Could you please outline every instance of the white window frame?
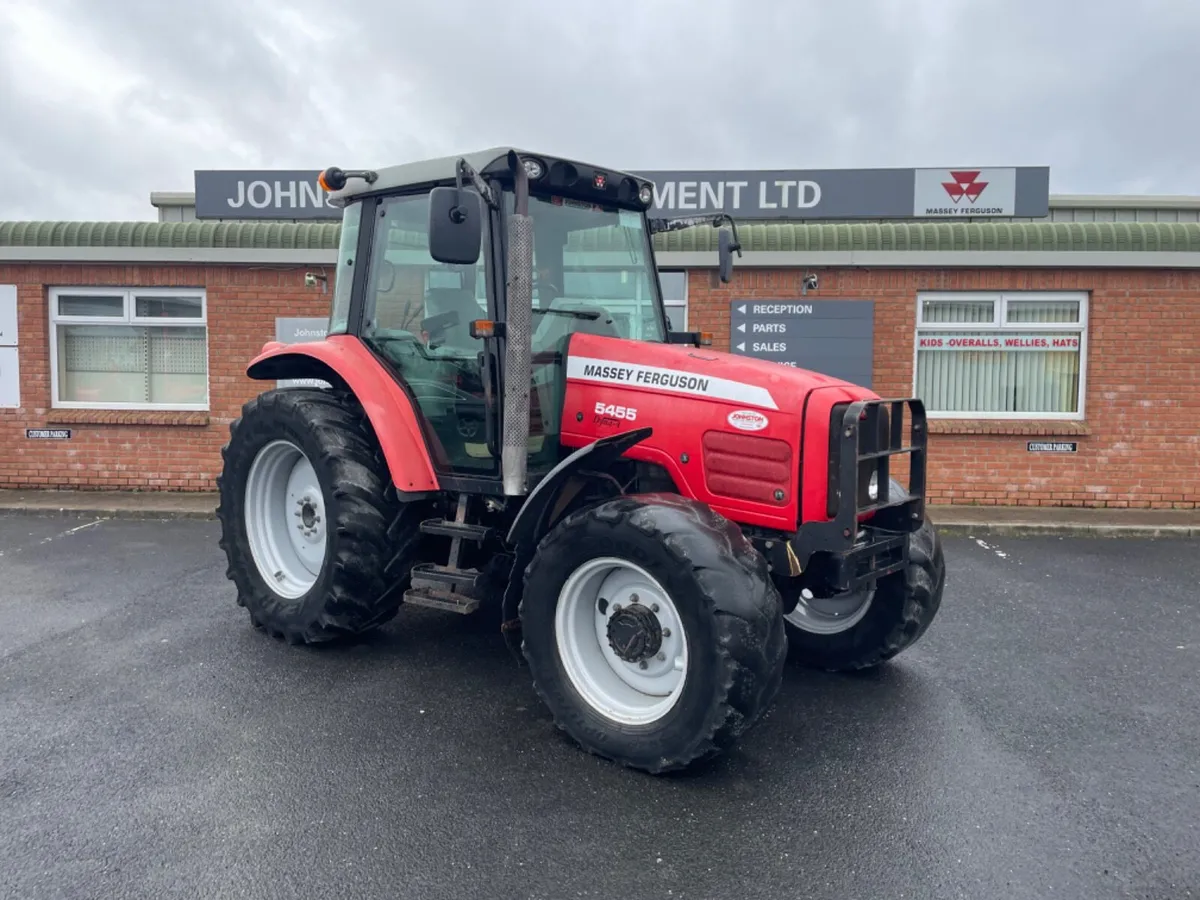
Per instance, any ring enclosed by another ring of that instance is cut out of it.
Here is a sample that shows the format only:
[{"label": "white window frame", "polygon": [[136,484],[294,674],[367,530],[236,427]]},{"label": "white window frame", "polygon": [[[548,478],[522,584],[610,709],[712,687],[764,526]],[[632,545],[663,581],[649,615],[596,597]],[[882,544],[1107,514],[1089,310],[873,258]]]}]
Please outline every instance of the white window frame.
[{"label": "white window frame", "polygon": [[[56,286],[49,290],[50,360],[51,382],[51,407],[57,409],[82,409],[146,411],[209,411],[211,399],[211,366],[210,337],[207,322],[207,291],[201,288],[119,288],[82,286]],[[69,401],[61,400],[59,392],[57,327],[61,325],[121,325],[151,327],[203,327],[205,338],[205,400],[201,403],[144,403]],[[144,317],[136,315],[136,297],[199,298],[201,303],[200,317],[183,318]],[[123,299],[122,316],[76,316],[59,314],[59,297],[81,295],[95,297],[118,297]]]},{"label": "white window frame", "polygon": [[[1002,412],[926,411],[929,419],[1033,421],[1083,421],[1086,415],[1089,295],[1088,291],[1020,291],[998,292],[966,291],[927,291],[918,293],[913,345],[912,396],[916,396],[918,380],[918,362],[921,337],[930,333],[982,331],[997,332],[1024,332],[1037,331],[1078,332],[1080,337],[1080,362],[1077,412]],[[1052,302],[1078,301],[1080,313],[1079,322],[1066,323],[1006,323],[1009,300],[1021,301]],[[993,301],[994,316],[992,322],[926,323],[923,318],[923,307],[926,300],[958,302]]]},{"label": "white window frame", "polygon": [[682,275],[684,291],[683,300],[667,300],[664,294],[663,301],[664,308],[682,308],[684,315],[684,331],[688,330],[689,306],[689,279],[687,270],[673,269],[663,269],[659,271],[660,287],[662,274]]}]

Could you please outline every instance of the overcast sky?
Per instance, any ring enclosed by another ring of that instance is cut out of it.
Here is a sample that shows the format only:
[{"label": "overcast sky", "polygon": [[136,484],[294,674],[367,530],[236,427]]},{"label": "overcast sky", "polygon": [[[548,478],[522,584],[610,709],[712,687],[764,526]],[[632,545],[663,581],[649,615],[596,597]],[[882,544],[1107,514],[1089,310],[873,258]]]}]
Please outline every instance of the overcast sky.
[{"label": "overcast sky", "polygon": [[151,190],[192,190],[195,168],[320,168],[382,165],[507,143],[626,169],[1050,165],[1052,192],[1200,193],[1199,0],[522,0],[192,0],[0,0],[0,170],[8,181],[0,197],[0,219],[152,219]]}]

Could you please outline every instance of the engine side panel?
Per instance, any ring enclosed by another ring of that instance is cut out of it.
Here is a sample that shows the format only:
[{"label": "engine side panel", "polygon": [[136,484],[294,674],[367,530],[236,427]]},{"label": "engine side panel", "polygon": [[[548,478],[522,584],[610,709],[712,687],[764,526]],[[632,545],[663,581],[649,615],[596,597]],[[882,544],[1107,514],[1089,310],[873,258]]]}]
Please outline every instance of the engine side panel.
[{"label": "engine side panel", "polygon": [[566,375],[561,439],[564,445],[576,448],[613,434],[649,426],[654,433],[628,450],[625,456],[665,467],[683,495],[707,504],[735,522],[785,530],[795,529],[799,512],[801,416],[805,391],[794,370],[785,372],[777,365],[680,345],[650,344],[579,333],[572,335],[565,363]]},{"label": "engine side panel", "polygon": [[248,377],[263,380],[299,377],[320,377],[311,360],[327,367],[346,383],[364,409],[378,438],[396,489],[401,492],[413,493],[438,490],[439,486],[426,443],[409,397],[361,342],[350,336],[334,335],[319,341],[294,344],[269,342],[247,368]]}]

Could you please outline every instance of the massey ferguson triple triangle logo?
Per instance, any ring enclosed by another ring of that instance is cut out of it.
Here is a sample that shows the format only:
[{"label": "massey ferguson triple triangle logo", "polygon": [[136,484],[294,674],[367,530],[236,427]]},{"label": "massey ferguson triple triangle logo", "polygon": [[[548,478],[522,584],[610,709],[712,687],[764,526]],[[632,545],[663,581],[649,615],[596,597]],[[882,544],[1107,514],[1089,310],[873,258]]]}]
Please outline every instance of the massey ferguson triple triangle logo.
[{"label": "massey ferguson triple triangle logo", "polygon": [[953,181],[941,183],[943,187],[956,205],[965,197],[969,203],[974,204],[987,186],[987,182],[979,181],[980,170],[973,171],[951,171],[950,174]]},{"label": "massey ferguson triple triangle logo", "polygon": [[914,173],[914,194],[913,213],[915,217],[958,218],[971,218],[1015,215],[1016,181],[1016,170],[1012,168],[979,168],[916,169]]}]

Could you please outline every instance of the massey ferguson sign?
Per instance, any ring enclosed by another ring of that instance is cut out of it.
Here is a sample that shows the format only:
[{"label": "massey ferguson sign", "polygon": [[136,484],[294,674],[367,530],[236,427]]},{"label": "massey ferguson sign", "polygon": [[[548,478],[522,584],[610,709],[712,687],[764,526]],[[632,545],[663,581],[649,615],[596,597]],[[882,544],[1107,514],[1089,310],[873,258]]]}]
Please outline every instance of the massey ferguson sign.
[{"label": "massey ferguson sign", "polygon": [[993,169],[955,169],[947,170],[925,169],[916,170],[914,182],[914,217],[977,217],[1017,215],[1017,170],[1010,168]]},{"label": "massey ferguson sign", "polygon": [[[1049,171],[1046,167],[986,168],[964,166],[942,169],[724,170],[702,171],[638,171],[655,184],[651,216],[673,218],[727,213],[739,220],[796,221],[978,217],[1043,217],[1048,214]],[[245,171],[213,170],[195,172],[196,213],[197,219],[339,220],[341,211],[327,205],[325,195],[316,184],[318,171]]]}]

